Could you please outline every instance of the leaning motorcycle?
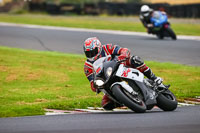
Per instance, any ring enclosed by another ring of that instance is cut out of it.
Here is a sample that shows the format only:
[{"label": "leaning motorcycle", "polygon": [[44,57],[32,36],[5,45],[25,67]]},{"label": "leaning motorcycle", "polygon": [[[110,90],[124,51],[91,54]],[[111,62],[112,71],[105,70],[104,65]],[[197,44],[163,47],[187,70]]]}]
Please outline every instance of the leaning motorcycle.
[{"label": "leaning motorcycle", "polygon": [[147,27],[151,28],[151,33],[156,35],[159,39],[163,39],[165,37],[170,37],[174,40],[178,39],[177,38],[176,35],[172,29],[171,29],[169,21],[168,23],[168,19],[167,15],[162,13],[159,11],[155,11],[152,16],[151,21],[151,23],[153,23],[152,27],[150,23],[150,25],[147,25]]},{"label": "leaning motorcycle", "polygon": [[100,58],[93,63],[94,71],[94,86],[100,91],[107,95],[112,100],[120,105],[128,107],[130,109],[135,112],[139,113],[143,113],[147,110],[151,110],[154,106],[158,106],[161,109],[165,111],[172,111],[176,109],[177,107],[177,101],[173,93],[169,90],[169,86],[163,85],[165,84],[158,85],[152,81],[148,79],[144,78],[144,76],[141,72],[136,69],[125,66],[122,62],[125,60],[119,61],[118,62],[117,57],[107,56],[108,57],[104,57]]}]

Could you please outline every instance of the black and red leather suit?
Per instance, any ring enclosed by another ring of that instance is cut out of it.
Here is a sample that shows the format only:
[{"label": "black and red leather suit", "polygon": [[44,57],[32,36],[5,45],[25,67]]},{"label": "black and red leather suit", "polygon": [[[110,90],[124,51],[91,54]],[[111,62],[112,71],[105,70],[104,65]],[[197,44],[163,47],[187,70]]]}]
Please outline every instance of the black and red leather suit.
[{"label": "black and red leather suit", "polygon": [[[127,66],[138,69],[141,72],[148,78],[153,80],[157,78],[156,77],[152,72],[151,69],[147,66],[146,65],[140,58],[140,57],[134,55],[130,57],[130,50],[126,48],[123,48],[117,45],[109,44],[105,44],[107,45],[102,45],[102,47],[101,54],[97,57],[99,58],[104,57],[110,55],[117,55],[123,59],[124,58],[128,58],[126,62],[125,63]],[[93,82],[94,78],[93,77],[93,65],[94,61],[91,61],[87,59],[85,62],[84,66],[84,70],[85,74],[89,81],[91,86],[92,91],[96,92],[97,91],[95,87],[94,89]],[[102,107],[105,109],[109,110],[114,108],[117,107],[116,103],[109,99],[107,95],[104,95],[102,101]]]}]

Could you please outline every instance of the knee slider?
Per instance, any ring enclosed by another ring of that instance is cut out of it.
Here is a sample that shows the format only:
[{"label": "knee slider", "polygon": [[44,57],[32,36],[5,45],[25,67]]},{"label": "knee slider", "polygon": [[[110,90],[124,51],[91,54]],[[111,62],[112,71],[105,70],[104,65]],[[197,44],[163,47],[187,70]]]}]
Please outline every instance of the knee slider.
[{"label": "knee slider", "polygon": [[104,105],[103,106],[104,109],[107,110],[111,110],[115,108],[115,106],[113,102],[110,102]]}]

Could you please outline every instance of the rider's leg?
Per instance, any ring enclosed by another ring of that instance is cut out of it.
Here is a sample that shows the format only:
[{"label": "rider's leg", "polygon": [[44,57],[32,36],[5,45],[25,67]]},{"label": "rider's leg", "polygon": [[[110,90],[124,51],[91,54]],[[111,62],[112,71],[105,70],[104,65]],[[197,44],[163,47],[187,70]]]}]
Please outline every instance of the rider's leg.
[{"label": "rider's leg", "polygon": [[146,65],[144,62],[139,56],[135,56],[133,55],[130,59],[128,65],[129,63],[129,67],[130,66],[137,69],[141,72],[148,78],[154,81],[157,77],[155,75],[149,67],[147,66]]}]

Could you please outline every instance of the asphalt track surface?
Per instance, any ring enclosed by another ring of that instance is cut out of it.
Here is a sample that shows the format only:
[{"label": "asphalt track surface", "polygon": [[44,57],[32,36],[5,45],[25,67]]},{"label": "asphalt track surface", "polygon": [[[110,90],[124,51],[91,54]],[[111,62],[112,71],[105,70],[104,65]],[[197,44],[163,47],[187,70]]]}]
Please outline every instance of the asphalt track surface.
[{"label": "asphalt track surface", "polygon": [[98,113],[76,114],[69,114],[50,116],[39,116],[27,117],[5,118],[0,118],[0,133],[199,133],[200,129],[200,106],[191,106],[187,107],[180,107],[176,110],[172,112],[164,112],[158,109],[155,109],[146,113],[140,114],[135,113],[131,112],[116,112]]},{"label": "asphalt track surface", "polygon": [[159,40],[155,36],[149,35],[139,35],[139,33],[135,35],[127,34],[123,32],[114,31],[105,33],[83,30],[76,30],[72,29],[72,30],[65,28],[61,29],[51,28],[40,28],[36,27],[32,28],[13,26],[5,26],[0,25],[0,45],[21,48],[38,50],[47,51],[56,51],[60,52],[69,53],[83,54],[83,43],[86,38],[95,36],[99,38],[103,44],[110,43],[116,44],[120,46],[129,48],[132,55],[137,55],[146,60],[151,60],[165,62],[170,62],[191,65],[200,66],[200,40],[179,39],[175,41],[170,39]]},{"label": "asphalt track surface", "polygon": [[[178,133],[198,133],[200,130],[200,106],[191,106],[187,107],[179,107],[176,111],[170,112],[164,112],[158,109],[153,110],[143,114],[139,114],[131,112],[116,112],[94,113],[74,114],[70,114],[50,116],[17,117],[15,118],[0,118],[0,133],[95,133],[93,132],[102,133]],[[151,36],[130,35],[124,34],[122,35],[118,34],[94,32],[88,31],[49,29],[31,28],[27,28],[15,26],[0,26],[0,45],[4,46],[46,51],[55,51],[69,53],[83,54],[82,49],[82,43],[87,37],[96,36],[100,39],[102,43],[111,43],[120,45],[120,46],[129,48],[132,52],[132,54],[138,55],[147,60],[151,60],[177,63],[200,66],[199,54],[200,46],[199,40],[179,39],[176,41],[169,39],[159,40]]]}]

